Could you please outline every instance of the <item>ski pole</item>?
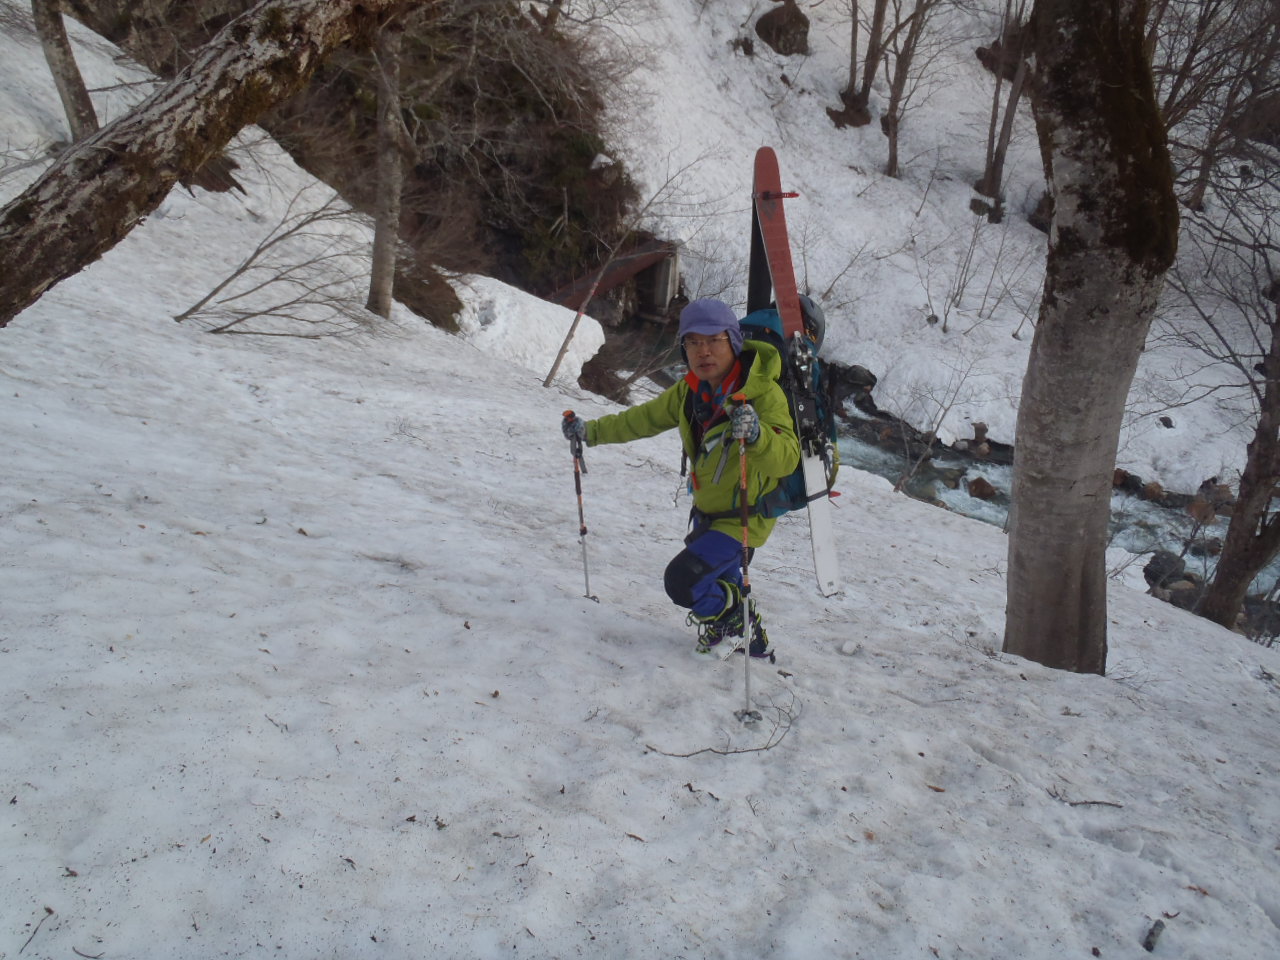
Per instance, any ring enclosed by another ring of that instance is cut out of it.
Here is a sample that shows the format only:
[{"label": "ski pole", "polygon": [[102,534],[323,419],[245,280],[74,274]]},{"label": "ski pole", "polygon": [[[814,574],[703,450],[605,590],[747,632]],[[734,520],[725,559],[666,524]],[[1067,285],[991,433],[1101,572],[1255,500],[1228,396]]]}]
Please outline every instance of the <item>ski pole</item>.
[{"label": "ski pole", "polygon": [[[599,598],[590,592],[589,569],[586,544],[587,528],[585,521],[582,482],[581,478],[587,471],[585,464],[582,439],[575,434],[570,440],[571,452],[573,458],[575,487],[576,491],[579,522],[579,535],[582,554],[586,598],[599,602]],[[563,415],[566,421],[577,420],[574,411],[566,410]]]},{"label": "ski pole", "polygon": [[[737,719],[746,725],[761,721],[763,715],[752,709],[750,675],[751,648],[753,625],[751,617],[751,588],[749,574],[750,551],[749,536],[750,506],[748,502],[747,442],[745,437],[738,437],[740,469],[739,495],[742,536],[742,555],[741,559],[742,581],[741,599],[744,636],[744,673],[745,703],[744,708],[736,713]],[[747,403],[746,394],[738,393],[731,398],[739,405]]]}]

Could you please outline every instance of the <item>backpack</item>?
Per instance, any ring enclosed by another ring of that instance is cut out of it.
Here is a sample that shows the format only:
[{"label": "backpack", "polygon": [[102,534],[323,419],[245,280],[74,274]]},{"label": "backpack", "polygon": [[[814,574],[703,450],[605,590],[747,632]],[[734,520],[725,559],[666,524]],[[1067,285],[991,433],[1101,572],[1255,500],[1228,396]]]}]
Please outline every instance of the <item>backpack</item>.
[{"label": "backpack", "polygon": [[788,341],[784,335],[781,317],[774,307],[753,311],[740,321],[745,340],[763,341],[776,348],[783,359],[783,370],[778,382],[789,401],[795,429],[801,445],[802,457],[811,454],[819,456],[824,464],[825,489],[808,495],[802,463],[754,506],[754,512],[765,517],[776,517],[791,511],[807,508],[810,501],[830,495],[839,466],[836,425],[832,388],[825,366],[818,355],[819,346],[806,330],[805,336]]},{"label": "backpack", "polygon": [[[772,519],[792,511],[807,508],[809,502],[830,495],[839,465],[836,425],[832,390],[825,366],[818,356],[818,345],[808,334],[789,343],[784,335],[781,317],[774,306],[752,312],[739,322],[745,339],[764,342],[778,350],[783,362],[783,369],[778,382],[788,400],[796,433],[800,441],[802,456],[809,454],[817,455],[823,461],[826,487],[810,496],[807,492],[803,464],[799,462],[792,473],[781,479],[775,488],[755,503],[750,512]],[[686,412],[692,419],[692,398]],[[682,456],[682,476],[686,470]],[[723,516],[737,515],[735,510]]]}]

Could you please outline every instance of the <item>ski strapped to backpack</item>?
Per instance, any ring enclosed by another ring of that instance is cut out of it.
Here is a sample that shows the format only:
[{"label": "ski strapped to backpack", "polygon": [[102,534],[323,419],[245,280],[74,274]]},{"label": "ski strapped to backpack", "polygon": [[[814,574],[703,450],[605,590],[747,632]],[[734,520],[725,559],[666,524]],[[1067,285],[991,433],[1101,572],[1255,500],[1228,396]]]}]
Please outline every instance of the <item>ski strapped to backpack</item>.
[{"label": "ski strapped to backpack", "polygon": [[839,591],[838,555],[833,527],[831,487],[837,465],[833,407],[817,353],[825,337],[825,318],[817,304],[798,293],[787,232],[784,202],[798,195],[781,189],[777,156],[771,147],[758,148],[754,164],[752,194],[752,219],[746,320],[762,328],[758,335],[769,341],[777,320],[784,364],[783,387],[790,397],[800,443],[802,484],[789,477],[783,485],[796,484],[790,502],[807,508],[816,583],[822,596],[830,596]]}]

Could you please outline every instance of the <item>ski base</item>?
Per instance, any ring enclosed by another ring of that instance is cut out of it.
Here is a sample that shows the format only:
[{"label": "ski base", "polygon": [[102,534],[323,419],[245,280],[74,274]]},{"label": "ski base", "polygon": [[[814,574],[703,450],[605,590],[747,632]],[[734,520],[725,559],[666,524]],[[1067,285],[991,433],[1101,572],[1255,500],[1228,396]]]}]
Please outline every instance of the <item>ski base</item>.
[{"label": "ski base", "polygon": [[819,592],[826,598],[839,592],[839,567],[832,521],[832,506],[827,491],[826,467],[821,458],[807,453],[802,459],[807,491],[812,498],[807,509],[815,577]]}]

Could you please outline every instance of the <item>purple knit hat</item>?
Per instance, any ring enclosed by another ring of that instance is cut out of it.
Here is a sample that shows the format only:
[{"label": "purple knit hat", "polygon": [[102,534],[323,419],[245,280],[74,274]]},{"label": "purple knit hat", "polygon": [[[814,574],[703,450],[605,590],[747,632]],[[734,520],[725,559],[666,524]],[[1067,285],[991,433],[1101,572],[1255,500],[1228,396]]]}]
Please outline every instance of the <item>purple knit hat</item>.
[{"label": "purple knit hat", "polygon": [[735,355],[741,351],[743,340],[743,334],[735,313],[728,305],[719,300],[707,298],[695,300],[686,305],[682,311],[680,317],[678,336],[681,341],[688,333],[703,336],[712,336],[722,333],[727,333]]}]

